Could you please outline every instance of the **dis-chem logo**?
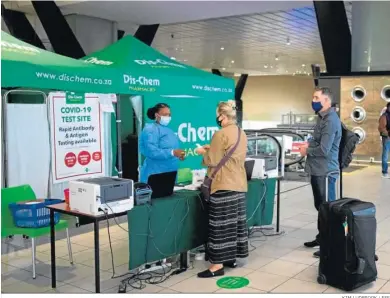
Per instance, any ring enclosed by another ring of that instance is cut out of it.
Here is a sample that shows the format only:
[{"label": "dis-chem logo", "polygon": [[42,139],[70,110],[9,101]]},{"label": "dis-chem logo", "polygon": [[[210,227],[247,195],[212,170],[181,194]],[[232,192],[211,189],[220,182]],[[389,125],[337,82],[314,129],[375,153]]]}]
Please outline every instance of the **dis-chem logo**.
[{"label": "dis-chem logo", "polygon": [[135,60],[133,61],[140,65],[144,65],[161,66],[170,66],[182,68],[187,68],[183,65],[182,65],[164,60],[160,59],[155,59],[157,60]]},{"label": "dis-chem logo", "polygon": [[20,45],[15,43],[3,41],[1,41],[1,47],[5,49],[14,50],[19,50],[31,53],[40,53],[40,51],[36,48],[28,46]]},{"label": "dis-chem logo", "polygon": [[[168,66],[182,68],[187,68],[183,65],[182,65],[164,60],[160,59],[155,59],[157,60],[135,60],[133,61],[139,65],[143,65],[160,66]],[[99,65],[111,65],[115,63],[111,61],[99,60],[98,58],[94,57],[89,57],[88,59],[84,60],[85,63],[89,63]]]},{"label": "dis-chem logo", "polygon": [[215,132],[216,132],[220,129],[217,127],[212,127],[205,126],[199,127],[195,127],[190,123],[181,123],[178,127],[177,135],[179,139],[183,144],[183,148],[187,157],[194,157],[198,156],[195,150],[196,144],[201,144],[210,143],[211,140]]},{"label": "dis-chem logo", "polygon": [[115,62],[109,61],[99,60],[99,59],[95,57],[91,57],[83,61],[86,63],[89,63],[99,65],[111,65]]}]

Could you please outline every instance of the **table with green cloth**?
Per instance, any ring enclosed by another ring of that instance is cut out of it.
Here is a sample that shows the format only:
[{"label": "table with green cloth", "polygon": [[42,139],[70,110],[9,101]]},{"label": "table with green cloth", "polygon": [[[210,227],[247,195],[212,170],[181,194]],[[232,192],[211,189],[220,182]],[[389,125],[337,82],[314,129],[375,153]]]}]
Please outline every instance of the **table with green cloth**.
[{"label": "table with green cloth", "polygon": [[[194,191],[181,190],[175,192],[172,196],[158,199],[153,199],[151,205],[146,205],[136,206],[128,212],[129,240],[129,269],[131,270],[138,267],[143,264],[159,260],[182,253],[200,246],[207,242],[208,224],[207,204],[201,199],[200,192]],[[246,195],[247,203],[247,211],[248,227],[257,226],[271,225],[273,218],[274,203],[276,179],[269,178],[264,180],[254,179],[248,181],[248,191]]]}]

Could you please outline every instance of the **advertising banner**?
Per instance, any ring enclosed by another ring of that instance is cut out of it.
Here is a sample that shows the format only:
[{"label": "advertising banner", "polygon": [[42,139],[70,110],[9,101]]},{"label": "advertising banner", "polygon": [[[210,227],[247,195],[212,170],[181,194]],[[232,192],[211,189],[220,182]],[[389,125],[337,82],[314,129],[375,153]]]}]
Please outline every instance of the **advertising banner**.
[{"label": "advertising banner", "polygon": [[71,180],[96,176],[101,176],[104,171],[103,152],[104,144],[102,118],[102,113],[98,94],[87,94],[68,92],[49,93],[51,124],[52,167],[53,179],[53,183],[59,183]]},{"label": "advertising banner", "polygon": [[148,108],[152,107],[158,103],[166,103],[171,107],[172,119],[169,126],[178,136],[180,143],[180,149],[185,150],[186,156],[185,160],[180,163],[180,168],[183,169],[188,168],[192,170],[201,168],[202,157],[197,155],[195,151],[197,144],[201,145],[210,144],[213,135],[219,128],[216,122],[216,109],[220,100],[207,98],[191,98],[165,97],[155,96],[157,97],[148,96],[144,98],[144,104],[143,109],[145,122],[149,123],[153,122],[146,115]]}]

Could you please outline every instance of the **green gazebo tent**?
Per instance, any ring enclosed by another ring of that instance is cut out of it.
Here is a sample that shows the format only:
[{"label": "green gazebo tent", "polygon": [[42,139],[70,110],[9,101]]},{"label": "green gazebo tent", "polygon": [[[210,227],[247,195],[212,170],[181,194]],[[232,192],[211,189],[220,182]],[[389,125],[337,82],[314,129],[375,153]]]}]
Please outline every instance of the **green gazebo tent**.
[{"label": "green gazebo tent", "polygon": [[232,99],[234,96],[234,81],[178,62],[166,56],[131,36],[126,36],[119,41],[101,50],[82,58],[85,62],[105,66],[109,69],[115,69],[120,74],[122,87],[119,93],[124,94],[136,94],[140,95],[155,94],[166,96],[186,96],[201,97],[216,96],[221,100]]},{"label": "green gazebo tent", "polygon": [[112,70],[104,68],[78,60],[59,55],[36,47],[17,39],[2,31],[1,34],[1,64],[2,68],[1,87],[6,88],[18,87],[40,89],[47,89],[82,92],[109,93],[116,93],[120,90],[115,89],[115,74]]},{"label": "green gazebo tent", "polygon": [[181,168],[188,173],[192,169],[199,168],[202,159],[194,154],[194,148],[198,144],[210,142],[213,131],[217,130],[215,119],[216,106],[218,102],[234,98],[234,81],[181,63],[166,56],[135,38],[131,36],[126,36],[119,41],[82,59],[89,63],[103,66],[109,69],[113,69],[120,74],[122,87],[120,94],[141,95],[136,104],[125,99],[121,101],[122,136],[123,140],[134,132],[133,121],[133,107],[136,112],[138,121],[137,129],[139,133],[144,124],[149,121],[146,116],[147,109],[160,101],[170,105],[173,117],[170,126],[178,134],[181,148],[185,150],[187,157],[185,161],[180,163]]}]

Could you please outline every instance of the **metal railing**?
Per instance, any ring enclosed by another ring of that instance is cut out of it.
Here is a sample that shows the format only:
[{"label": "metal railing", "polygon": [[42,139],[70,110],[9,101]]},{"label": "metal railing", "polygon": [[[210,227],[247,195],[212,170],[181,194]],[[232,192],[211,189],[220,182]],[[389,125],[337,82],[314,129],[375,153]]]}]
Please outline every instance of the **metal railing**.
[{"label": "metal railing", "polygon": [[316,116],[312,114],[295,114],[291,112],[290,113],[282,115],[282,125],[291,125],[289,126],[298,125],[311,125],[309,124],[315,125],[316,123]]},{"label": "metal railing", "polygon": [[[292,136],[293,138],[293,142],[301,142],[305,141],[305,136],[297,133],[295,131],[279,129],[271,128],[272,129],[252,130],[247,130],[245,131],[248,137],[248,156],[261,156],[278,157],[279,161],[281,158],[281,147],[283,140],[283,135]],[[285,167],[300,163],[304,160],[304,157],[298,156],[294,157],[285,155],[285,160],[291,160],[285,163]]]}]

